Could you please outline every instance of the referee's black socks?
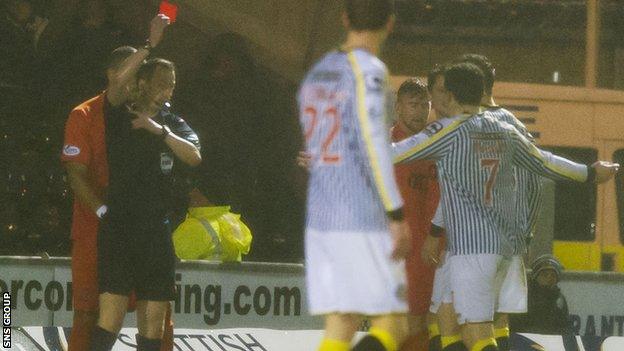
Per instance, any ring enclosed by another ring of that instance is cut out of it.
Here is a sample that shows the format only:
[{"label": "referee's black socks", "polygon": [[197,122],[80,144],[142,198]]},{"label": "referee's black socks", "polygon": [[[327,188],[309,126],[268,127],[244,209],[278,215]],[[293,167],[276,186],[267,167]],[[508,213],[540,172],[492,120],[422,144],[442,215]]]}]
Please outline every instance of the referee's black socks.
[{"label": "referee's black socks", "polygon": [[117,338],[117,334],[108,331],[104,329],[99,326],[96,326],[92,334],[89,350],[92,351],[110,351],[115,343]]},{"label": "referee's black socks", "polygon": [[137,350],[138,351],[158,351],[161,349],[162,339],[149,339],[138,334],[136,334]]}]

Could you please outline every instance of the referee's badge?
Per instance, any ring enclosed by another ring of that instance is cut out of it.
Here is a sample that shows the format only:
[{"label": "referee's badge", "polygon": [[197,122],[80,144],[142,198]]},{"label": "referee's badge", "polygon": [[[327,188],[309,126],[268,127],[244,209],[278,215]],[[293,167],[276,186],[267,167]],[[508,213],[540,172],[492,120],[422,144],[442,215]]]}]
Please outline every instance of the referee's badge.
[{"label": "referee's badge", "polygon": [[171,173],[173,167],[174,161],[174,159],[170,153],[164,152],[160,154],[160,167],[163,174],[168,175]]}]

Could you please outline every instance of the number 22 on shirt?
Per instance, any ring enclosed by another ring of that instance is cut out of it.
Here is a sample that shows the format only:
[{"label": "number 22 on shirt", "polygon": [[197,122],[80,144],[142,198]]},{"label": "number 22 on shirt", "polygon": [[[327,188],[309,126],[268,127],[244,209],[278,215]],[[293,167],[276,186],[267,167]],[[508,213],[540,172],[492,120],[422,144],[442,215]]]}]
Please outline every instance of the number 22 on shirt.
[{"label": "number 22 on shirt", "polygon": [[320,156],[320,161],[324,164],[334,165],[339,163],[341,159],[340,154],[332,150],[333,143],[340,130],[341,122],[341,118],[338,109],[334,106],[330,105],[320,110],[313,106],[306,106],[303,112],[305,119],[305,126],[304,135],[309,146],[312,137],[316,137],[315,133],[323,133],[319,136],[321,141],[320,148],[320,155],[311,155],[314,158]]}]

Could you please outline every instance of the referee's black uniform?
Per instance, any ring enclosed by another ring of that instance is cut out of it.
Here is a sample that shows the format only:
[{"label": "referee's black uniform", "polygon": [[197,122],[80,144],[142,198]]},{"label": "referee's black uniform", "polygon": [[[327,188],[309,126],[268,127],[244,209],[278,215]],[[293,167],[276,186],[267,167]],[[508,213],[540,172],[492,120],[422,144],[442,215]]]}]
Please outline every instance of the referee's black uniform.
[{"label": "referee's black uniform", "polygon": [[[171,236],[172,229],[168,218],[173,200],[173,178],[174,168],[179,168],[182,162],[175,160],[173,153],[165,143],[163,136],[153,134],[143,129],[132,129],[132,119],[136,117],[124,106],[110,110],[106,120],[106,137],[109,172],[109,183],[107,201],[109,210],[100,227],[98,238],[98,274],[99,292],[127,296],[134,289],[138,300],[167,301],[174,299],[175,263],[176,259]],[[163,109],[154,119],[159,124],[168,126],[173,133],[199,147],[199,141],[196,134],[183,119]]]}]

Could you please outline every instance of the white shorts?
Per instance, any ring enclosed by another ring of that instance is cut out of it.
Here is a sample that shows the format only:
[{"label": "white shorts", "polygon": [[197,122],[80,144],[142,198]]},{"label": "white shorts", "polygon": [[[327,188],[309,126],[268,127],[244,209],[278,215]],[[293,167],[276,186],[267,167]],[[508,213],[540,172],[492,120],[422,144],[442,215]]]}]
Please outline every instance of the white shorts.
[{"label": "white shorts", "polygon": [[498,296],[498,303],[497,312],[502,313],[527,313],[527,284],[525,268],[522,256],[517,255],[509,258],[510,262]]},{"label": "white shorts", "polygon": [[431,302],[429,310],[432,313],[437,313],[441,304],[446,303],[444,304],[453,303],[450,282],[450,266],[448,262],[448,251],[443,260],[436,269],[434,278]]},{"label": "white shorts", "polygon": [[499,255],[491,254],[476,254],[474,255],[458,255],[452,256],[448,259],[450,267],[450,283],[453,296],[453,301],[459,324],[489,322],[493,322],[498,295],[510,261]]},{"label": "white shorts", "polygon": [[323,232],[310,229],[306,229],[305,242],[306,278],[309,313],[313,315],[321,315],[331,313],[353,313],[365,315],[380,315],[394,313],[407,313],[405,270],[404,261],[396,262],[391,259],[392,243],[390,232]]}]

